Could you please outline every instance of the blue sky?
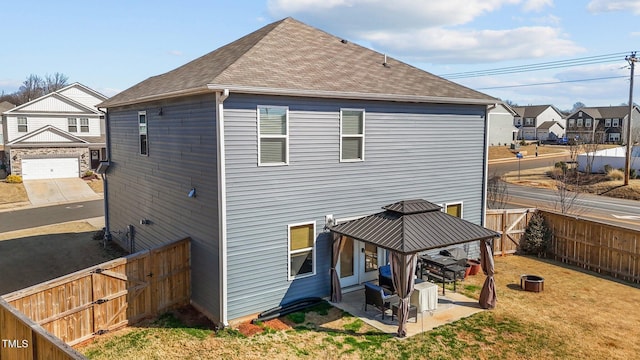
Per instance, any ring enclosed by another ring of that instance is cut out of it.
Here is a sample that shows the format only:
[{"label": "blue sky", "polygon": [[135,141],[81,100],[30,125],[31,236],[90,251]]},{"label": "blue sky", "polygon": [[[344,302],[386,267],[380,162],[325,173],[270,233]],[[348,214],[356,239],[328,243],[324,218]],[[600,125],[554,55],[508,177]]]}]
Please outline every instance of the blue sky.
[{"label": "blue sky", "polygon": [[[437,75],[528,65],[608,55],[604,62],[545,70],[478,77],[459,77],[453,81],[518,104],[552,104],[568,110],[578,101],[590,106],[618,105],[629,100],[629,69],[624,57],[634,50],[640,50],[640,0],[593,0],[589,1],[527,0],[339,0],[135,1],[112,0],[107,2],[66,0],[62,1],[13,1],[2,6],[4,36],[0,59],[0,92],[15,92],[29,74],[45,75],[60,72],[68,76],[71,82],[79,82],[110,96],[152,76],[166,72],[239,38],[271,22],[290,16],[320,29],[383,53]],[[634,102],[638,102],[640,81],[636,79]],[[594,81],[578,81],[595,78],[610,78]]]}]

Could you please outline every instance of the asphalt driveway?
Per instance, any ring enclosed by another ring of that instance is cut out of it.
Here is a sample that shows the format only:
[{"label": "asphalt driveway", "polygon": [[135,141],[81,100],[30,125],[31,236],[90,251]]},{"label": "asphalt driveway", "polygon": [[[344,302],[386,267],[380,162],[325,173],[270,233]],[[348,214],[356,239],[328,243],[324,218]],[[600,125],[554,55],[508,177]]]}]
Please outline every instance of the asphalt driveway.
[{"label": "asphalt driveway", "polygon": [[63,178],[59,179],[35,180],[27,180],[23,182],[27,194],[32,205],[48,205],[60,203],[100,199],[101,195],[96,194],[86,183],[85,181],[79,178]]}]

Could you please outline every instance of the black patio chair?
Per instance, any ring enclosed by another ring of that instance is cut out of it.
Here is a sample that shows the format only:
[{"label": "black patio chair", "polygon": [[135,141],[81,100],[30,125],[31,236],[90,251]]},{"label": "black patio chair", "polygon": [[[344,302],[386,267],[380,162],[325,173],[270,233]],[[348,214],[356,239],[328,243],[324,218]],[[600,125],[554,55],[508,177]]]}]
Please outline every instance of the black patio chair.
[{"label": "black patio chair", "polygon": [[371,283],[367,282],[365,285],[365,311],[367,311],[367,305],[373,305],[382,312],[382,319],[384,319],[385,313],[386,311],[391,309],[391,303],[393,300],[397,300],[397,296],[390,293],[382,287],[375,285]]}]

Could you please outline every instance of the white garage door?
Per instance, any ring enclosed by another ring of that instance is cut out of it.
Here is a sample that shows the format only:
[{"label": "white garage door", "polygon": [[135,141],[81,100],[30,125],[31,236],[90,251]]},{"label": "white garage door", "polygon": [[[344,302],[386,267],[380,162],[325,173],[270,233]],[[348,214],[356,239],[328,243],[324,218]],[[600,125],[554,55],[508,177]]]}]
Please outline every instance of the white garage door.
[{"label": "white garage door", "polygon": [[23,159],[21,163],[22,165],[22,174],[23,180],[49,179],[56,178],[60,178],[79,177],[79,164],[77,158],[49,158],[45,159]]}]

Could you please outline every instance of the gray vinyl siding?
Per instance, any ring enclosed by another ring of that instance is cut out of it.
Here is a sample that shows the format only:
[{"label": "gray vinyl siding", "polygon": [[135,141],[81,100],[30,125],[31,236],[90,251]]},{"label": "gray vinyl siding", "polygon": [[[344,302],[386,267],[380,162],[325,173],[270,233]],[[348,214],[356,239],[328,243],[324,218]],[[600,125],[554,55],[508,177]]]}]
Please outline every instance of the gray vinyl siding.
[{"label": "gray vinyl siding", "polygon": [[[483,183],[485,144],[485,106],[433,105],[380,102],[334,101],[305,98],[265,97],[232,94],[225,102],[225,128],[228,264],[228,318],[232,319],[259,312],[301,297],[330,295],[330,235],[323,231],[325,214],[333,214],[336,219],[381,212],[381,206],[407,199],[421,198],[438,204],[462,202],[464,218],[480,225],[482,221]],[[277,105],[289,107],[289,166],[258,167],[256,105]],[[317,236],[315,276],[288,281],[287,225],[315,221]],[[339,162],[339,108],[365,109],[365,162]],[[478,253],[478,244],[472,244],[470,251],[474,258]]]},{"label": "gray vinyl siding", "polygon": [[[143,104],[120,109],[110,109],[108,114],[111,140],[110,168],[107,175],[110,230],[114,237],[126,250],[130,248],[126,238],[127,224],[135,226],[135,251],[146,249],[186,237],[191,237],[192,301],[209,312],[212,317],[219,317],[220,309],[219,292],[218,213],[215,96],[209,95],[168,102]],[[138,124],[138,111],[146,111],[148,127],[149,156],[139,155]],[[196,188],[197,195],[194,199],[187,196],[191,188]],[[150,225],[140,225],[141,218],[150,220]]]}]

